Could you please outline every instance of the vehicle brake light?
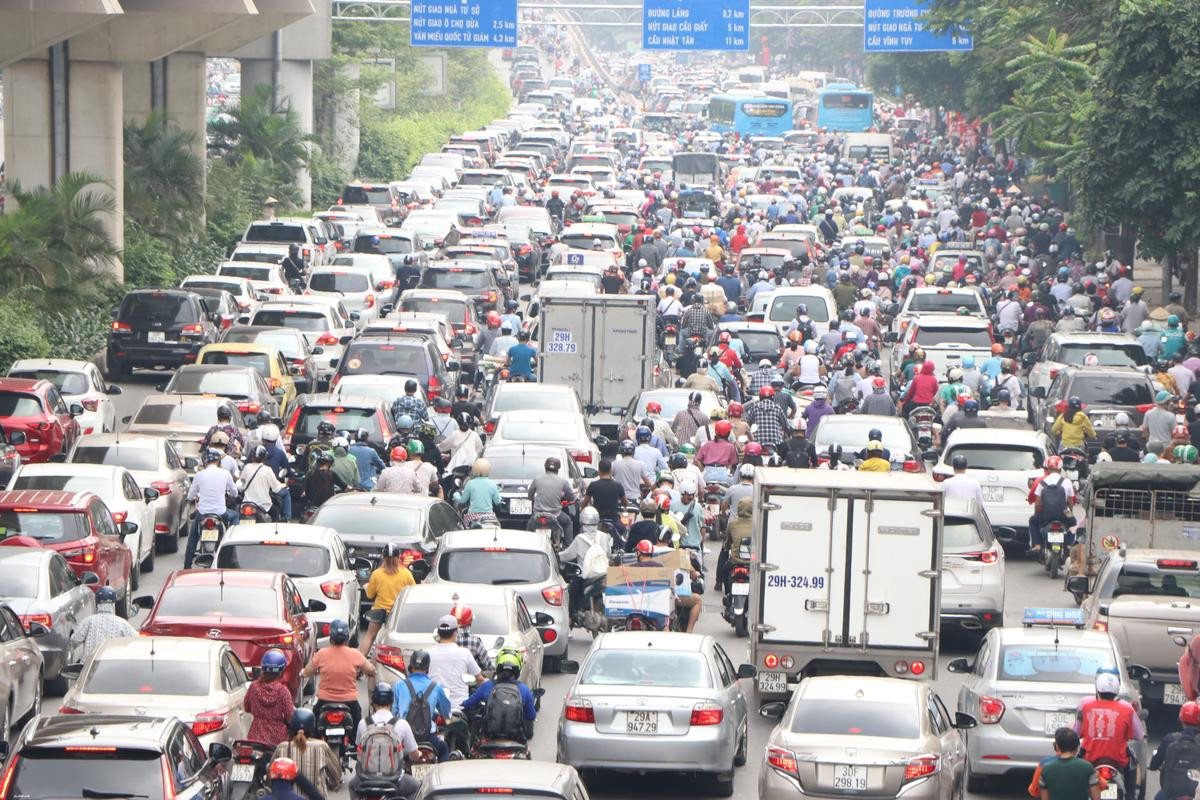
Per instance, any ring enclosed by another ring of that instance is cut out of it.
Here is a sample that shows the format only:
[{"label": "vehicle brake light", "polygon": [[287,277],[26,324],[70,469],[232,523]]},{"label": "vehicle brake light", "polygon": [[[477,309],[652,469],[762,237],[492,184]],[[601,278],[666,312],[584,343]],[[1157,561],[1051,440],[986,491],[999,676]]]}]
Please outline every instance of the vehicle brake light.
[{"label": "vehicle brake light", "polygon": [[561,585],[553,585],[542,590],[542,595],[544,599],[549,605],[558,606],[562,606],[563,594],[563,589]]},{"label": "vehicle brake light", "polygon": [[59,714],[67,714],[69,715],[82,714],[85,712],[70,706],[64,705],[59,708]]},{"label": "vehicle brake light", "polygon": [[405,661],[402,652],[399,648],[388,646],[376,646],[376,659],[382,664],[395,670],[403,672],[406,670]]},{"label": "vehicle brake light", "polygon": [[289,443],[295,431],[300,415],[300,407],[297,406],[290,417],[285,429],[284,436],[285,444]]},{"label": "vehicle brake light", "polygon": [[489,435],[494,434],[497,424],[495,420],[492,420],[485,422],[484,427],[485,433]]},{"label": "vehicle brake light", "polygon": [[1158,559],[1156,562],[1158,568],[1163,569],[1195,569],[1197,565],[1196,560],[1180,559]]},{"label": "vehicle brake light", "polygon": [[128,512],[124,511],[119,511],[117,512],[112,512],[111,516],[116,524],[119,525],[125,522],[128,516]]},{"label": "vehicle brake light", "polygon": [[76,746],[68,746],[63,749],[67,752],[101,752],[105,753],[116,752],[117,747],[113,746],[85,745],[80,745]]},{"label": "vehicle brake light", "polygon": [[269,379],[268,384],[269,388],[273,391],[279,389],[282,385],[281,381],[277,378],[273,377]]},{"label": "vehicle brake light", "polygon": [[422,552],[411,549],[405,549],[401,555],[401,563],[406,568],[416,561],[423,559],[424,555]]},{"label": "vehicle brake light", "polygon": [[441,394],[442,388],[440,379],[435,375],[430,375],[428,379],[427,391],[427,395],[432,395],[436,396]]},{"label": "vehicle brake light", "polygon": [[763,665],[769,669],[774,669],[779,667],[780,661],[778,656],[773,653],[767,653],[763,658]]},{"label": "vehicle brake light", "polygon": [[237,404],[240,411],[244,414],[257,414],[261,408],[260,404],[251,402]]},{"label": "vehicle brake light", "polygon": [[98,410],[99,399],[86,398],[81,400],[81,405],[88,411],[94,412]]},{"label": "vehicle brake light", "polygon": [[86,545],[81,547],[62,551],[59,553],[69,561],[81,562],[85,564],[92,564],[95,560],[96,550],[94,545]]},{"label": "vehicle brake light", "polygon": [[476,792],[484,794],[513,794],[514,790],[511,788],[493,787],[486,787],[482,788],[478,788]]},{"label": "vehicle brake light", "polygon": [[916,473],[921,471],[920,463],[916,460],[911,458],[905,460],[902,467],[903,471],[909,473]]},{"label": "vehicle brake light", "polygon": [[320,587],[323,593],[327,598],[335,600],[341,599],[344,586],[344,581],[331,580],[321,583]]},{"label": "vehicle brake light", "polygon": [[255,644],[271,647],[283,645],[291,646],[295,640],[295,634],[289,632],[260,638],[255,640]]},{"label": "vehicle brake light", "polygon": [[320,336],[316,342],[316,345],[323,346],[330,346],[339,344],[339,337],[334,336],[332,332],[326,332]]},{"label": "vehicle brake light", "polygon": [[905,768],[904,779],[902,779],[906,782],[929,776],[937,771],[939,758],[934,755],[923,755],[915,757],[909,759]]},{"label": "vehicle brake light", "polygon": [[767,747],[766,756],[767,764],[779,770],[792,775],[798,775],[797,761],[793,752],[777,746],[772,745]]},{"label": "vehicle brake light", "polygon": [[919,676],[925,672],[925,666],[924,661],[912,661],[909,668],[912,675]]},{"label": "vehicle brake light", "polygon": [[339,724],[345,721],[346,717],[346,713],[339,711],[330,711],[323,715],[325,723],[335,724]]},{"label": "vehicle brake light", "polygon": [[192,724],[193,733],[197,736],[202,736],[223,729],[227,723],[227,716],[225,712],[205,711],[198,715],[196,719]]},{"label": "vehicle brake light", "polygon": [[193,334],[198,335],[203,334],[204,330],[202,324],[197,323],[195,324],[185,325],[181,330],[181,334]]},{"label": "vehicle brake light", "polygon": [[979,697],[980,721],[983,724],[994,724],[999,722],[1005,711],[1005,705],[1003,701],[999,699],[986,696]]},{"label": "vehicle brake light", "polygon": [[115,332],[119,332],[123,333],[128,332],[132,332],[132,328],[129,324],[117,321],[111,322],[111,330]]},{"label": "vehicle brake light", "polygon": [[571,455],[574,460],[578,462],[582,462],[590,464],[592,461],[592,454],[590,451],[572,450]]},{"label": "vehicle brake light", "polygon": [[690,721],[690,725],[695,726],[704,726],[717,725],[721,723],[723,719],[723,710],[719,705],[711,701],[705,701],[694,705],[691,715]]},{"label": "vehicle brake light", "polygon": [[594,711],[591,701],[586,699],[577,700],[573,698],[567,702],[564,711],[565,720],[569,721],[587,723],[595,723],[595,718]]},{"label": "vehicle brake light", "polygon": [[544,644],[551,644],[557,640],[557,632],[552,628],[543,628],[539,630],[539,634]]},{"label": "vehicle brake light", "polygon": [[36,622],[40,622],[48,628],[54,624],[54,618],[47,614],[21,614],[21,624],[25,626],[25,632],[29,633],[29,626]]},{"label": "vehicle brake light", "polygon": [[1106,781],[1112,781],[1116,775],[1115,769],[1108,765],[1100,765],[1097,769],[1098,775]]},{"label": "vehicle brake light", "polygon": [[1107,621],[1097,619],[1093,624],[1093,629],[1099,631],[1103,632],[1107,632],[1109,628]]}]

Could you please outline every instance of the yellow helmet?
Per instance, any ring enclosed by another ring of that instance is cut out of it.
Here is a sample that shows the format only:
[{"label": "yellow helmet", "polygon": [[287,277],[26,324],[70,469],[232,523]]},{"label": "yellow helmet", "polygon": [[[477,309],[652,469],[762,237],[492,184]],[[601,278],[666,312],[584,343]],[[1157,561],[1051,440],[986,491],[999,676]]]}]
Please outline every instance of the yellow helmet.
[{"label": "yellow helmet", "polygon": [[676,274],[672,272],[666,276],[666,283],[669,285],[675,285],[677,279]]}]

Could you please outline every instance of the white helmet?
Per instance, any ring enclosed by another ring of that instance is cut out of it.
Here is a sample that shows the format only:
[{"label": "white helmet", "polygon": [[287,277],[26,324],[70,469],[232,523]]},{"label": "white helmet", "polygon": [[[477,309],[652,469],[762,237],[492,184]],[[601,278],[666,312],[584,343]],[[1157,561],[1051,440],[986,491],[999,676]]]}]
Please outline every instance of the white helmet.
[{"label": "white helmet", "polygon": [[593,527],[599,524],[600,518],[597,510],[593,506],[588,506],[579,511],[579,521],[581,526],[588,527]]},{"label": "white helmet", "polygon": [[268,423],[258,427],[259,435],[262,441],[267,442],[274,442],[278,441],[280,434],[278,426],[272,423]]},{"label": "white helmet", "polygon": [[1117,675],[1110,672],[1101,672],[1096,675],[1095,684],[1095,690],[1097,694],[1110,694],[1115,695],[1120,692],[1120,681]]}]

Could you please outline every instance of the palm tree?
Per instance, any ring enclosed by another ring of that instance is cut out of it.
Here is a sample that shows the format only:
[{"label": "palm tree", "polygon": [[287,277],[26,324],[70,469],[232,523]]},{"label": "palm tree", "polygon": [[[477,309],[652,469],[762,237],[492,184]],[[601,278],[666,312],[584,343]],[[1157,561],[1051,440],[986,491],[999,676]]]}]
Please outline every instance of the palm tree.
[{"label": "palm tree", "polygon": [[239,163],[249,155],[261,161],[272,161],[293,173],[305,166],[308,159],[307,143],[313,140],[301,130],[298,116],[289,103],[272,104],[271,89],[268,85],[257,85],[249,94],[243,94],[239,105],[226,110],[226,118],[219,118],[209,123],[210,143],[214,151],[233,163]]},{"label": "palm tree", "polygon": [[203,216],[203,165],[194,152],[197,141],[196,135],[169,123],[161,112],[152,112],[142,125],[127,124],[124,131],[125,195],[125,212],[128,218],[139,224],[148,232],[161,237],[185,239],[194,233]]}]

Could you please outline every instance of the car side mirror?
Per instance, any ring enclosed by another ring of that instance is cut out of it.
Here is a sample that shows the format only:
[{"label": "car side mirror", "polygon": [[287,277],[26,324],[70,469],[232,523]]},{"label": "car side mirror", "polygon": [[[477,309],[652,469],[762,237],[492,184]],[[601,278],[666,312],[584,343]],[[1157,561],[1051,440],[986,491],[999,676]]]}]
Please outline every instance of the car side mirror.
[{"label": "car side mirror", "polygon": [[592,442],[602,451],[608,448],[611,444],[611,440],[607,436],[599,435]]},{"label": "car side mirror", "polygon": [[95,572],[85,571],[80,576],[80,582],[85,585],[98,585],[100,580],[99,577]]},{"label": "car side mirror", "polygon": [[246,325],[250,324],[250,315],[242,315],[237,318],[238,324],[242,325]]},{"label": "car side mirror", "polygon": [[336,369],[340,362],[340,358],[334,358],[330,360],[329,365],[331,369]]},{"label": "car side mirror", "polygon": [[351,321],[358,321],[361,317],[360,312],[356,311],[349,312],[349,317]]},{"label": "car side mirror", "polygon": [[1066,585],[1067,591],[1073,594],[1084,595],[1089,594],[1090,590],[1087,576],[1080,575],[1068,578]]},{"label": "car side mirror", "polygon": [[154,386],[154,390],[157,392],[164,392],[166,388],[167,384],[165,383],[159,383]]},{"label": "car side mirror", "polygon": [[1035,386],[1030,389],[1031,396],[1038,399],[1045,399],[1047,395],[1046,386]]},{"label": "car side mirror", "polygon": [[970,673],[973,668],[972,664],[965,658],[955,658],[948,662],[946,667],[949,672],[962,674]]},{"label": "car side mirror", "polygon": [[136,522],[129,521],[121,522],[120,529],[120,534],[122,538],[127,537],[138,532],[139,527]]},{"label": "car side mirror", "polygon": [[954,728],[962,730],[976,728],[979,722],[971,715],[964,712],[958,711],[955,715],[955,719],[953,725]]},{"label": "car side mirror", "polygon": [[757,669],[755,665],[751,664],[742,664],[738,667],[737,674],[738,679],[743,679],[754,678],[757,674]]},{"label": "car side mirror", "polygon": [[[30,622],[28,628],[27,632],[30,637],[35,638],[47,636],[52,632],[50,628],[44,624],[39,622]],[[66,672],[67,667],[64,667],[63,673]]]},{"label": "car side mirror", "polygon": [[324,353],[324,346],[317,346],[312,348],[311,353],[313,355],[320,355]]},{"label": "car side mirror", "polygon": [[561,659],[559,666],[559,672],[565,674],[576,674],[578,671],[580,666],[578,661],[566,659]]},{"label": "car side mirror", "polygon": [[296,377],[302,375],[303,371],[302,367],[298,365],[290,365],[288,371],[290,376]]},{"label": "car side mirror", "polygon": [[111,385],[106,388],[106,394],[112,396],[122,395],[123,391],[122,387],[115,385]]},{"label": "car side mirror", "polygon": [[84,407],[80,404],[71,404],[69,407],[69,412],[72,417],[77,417],[82,415],[85,411]]},{"label": "car side mirror", "polygon": [[494,645],[495,648],[503,648],[505,644],[505,638],[502,636],[497,636]]},{"label": "car side mirror", "polygon": [[307,602],[306,611],[316,613],[325,611],[328,606],[322,601],[314,599]]},{"label": "car side mirror", "polygon": [[583,466],[580,471],[584,479],[593,479],[598,477],[598,471],[596,468],[589,466]]},{"label": "car side mirror", "polygon": [[216,762],[223,762],[231,760],[232,756],[232,751],[229,746],[220,742],[213,742],[209,744],[208,753],[209,759]]},{"label": "car side mirror", "polygon": [[83,667],[83,663],[78,663],[74,664],[70,664],[63,667],[59,675],[61,675],[69,680],[78,680],[82,672]]},{"label": "car side mirror", "polygon": [[154,595],[143,595],[133,598],[132,603],[133,607],[145,610],[149,610],[153,608],[155,601]]},{"label": "car side mirror", "polygon": [[520,301],[528,302],[531,298],[531,294],[527,293],[519,296]]},{"label": "car side mirror", "polygon": [[22,431],[15,431],[8,434],[8,443],[15,446],[24,445],[27,441],[27,435]]},{"label": "car side mirror", "polygon": [[198,459],[191,457],[185,457],[183,460],[183,465],[186,471],[194,471],[199,465]]},{"label": "car side mirror", "polygon": [[143,496],[147,504],[152,503],[160,498],[161,494],[159,490],[152,488],[147,488],[143,490]]},{"label": "car side mirror", "polygon": [[1127,669],[1131,678],[1140,682],[1151,680],[1152,675],[1148,668],[1139,664],[1130,664]]},{"label": "car side mirror", "polygon": [[932,464],[937,462],[939,457],[938,451],[933,450],[926,450],[921,455],[922,460]]},{"label": "car side mirror", "polygon": [[554,618],[544,612],[535,612],[533,616],[533,622],[536,627],[547,627],[554,624]]},{"label": "car side mirror", "polygon": [[339,344],[343,346],[347,345],[355,338],[351,335],[347,335],[339,338]]},{"label": "car side mirror", "polygon": [[780,720],[786,711],[787,703],[780,701],[771,701],[761,705],[759,711],[760,716],[773,720]]},{"label": "car side mirror", "polygon": [[394,304],[390,303],[385,303],[381,305],[380,310],[381,316],[386,316],[390,314],[394,309]]},{"label": "car side mirror", "polygon": [[193,566],[202,569],[208,569],[212,568],[215,562],[215,553],[203,553],[201,554],[196,554],[193,559]]}]

